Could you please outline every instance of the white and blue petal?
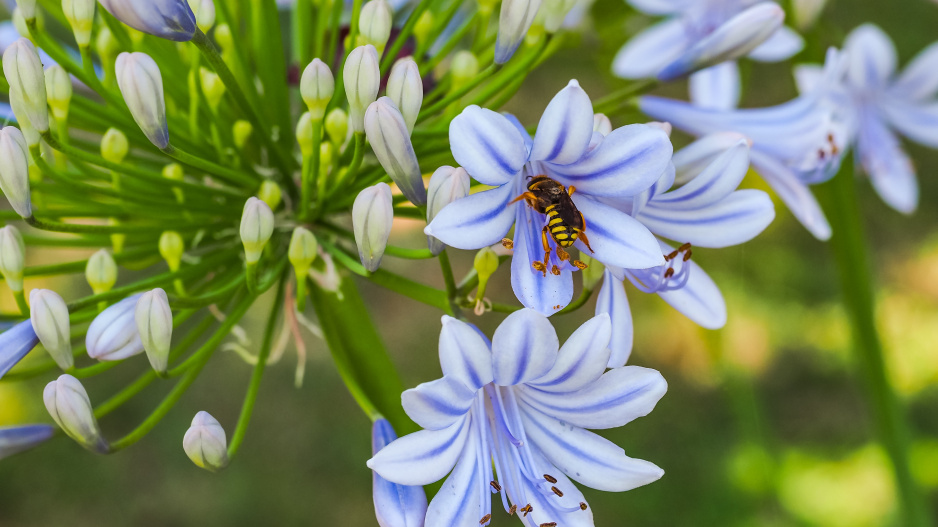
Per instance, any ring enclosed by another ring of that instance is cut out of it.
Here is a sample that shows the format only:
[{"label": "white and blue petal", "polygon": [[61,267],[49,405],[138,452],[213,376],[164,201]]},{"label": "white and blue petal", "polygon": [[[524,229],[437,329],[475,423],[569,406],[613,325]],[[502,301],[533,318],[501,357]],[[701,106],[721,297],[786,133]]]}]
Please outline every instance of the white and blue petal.
[{"label": "white and blue petal", "polygon": [[603,282],[598,295],[595,310],[596,314],[606,313],[610,316],[611,324],[611,333],[609,345],[610,351],[607,365],[610,369],[624,366],[627,362],[633,349],[634,329],[630,308],[622,278],[617,278],[608,267],[604,272]]},{"label": "white and blue petal", "polygon": [[675,153],[672,160],[676,170],[675,182],[682,185],[686,184],[697,177],[705,170],[720,156],[742,141],[749,142],[744,135],[734,132],[718,132],[703,136]]},{"label": "white and blue petal", "polygon": [[482,447],[476,433],[470,433],[464,448],[465,453],[458,460],[454,469],[430,503],[427,513],[425,527],[478,527],[481,515],[482,497],[486,495],[488,482],[484,481],[478,465],[478,450]]},{"label": "white and blue petal", "polygon": [[808,188],[793,171],[769,156],[753,151],[751,155],[751,161],[753,166],[763,179],[768,183],[797,219],[819,240],[828,240],[831,235],[831,227],[816,199]]},{"label": "white and blue petal", "polygon": [[684,22],[679,19],[671,19],[657,24],[643,31],[628,41],[617,53],[612,64],[612,72],[619,77],[629,79],[637,79],[654,77],[666,66],[681,56],[691,43]]},{"label": "white and blue petal", "polygon": [[441,479],[452,470],[462,455],[471,431],[471,418],[467,415],[448,427],[440,430],[422,430],[405,436],[384,447],[367,462],[367,466],[386,480],[403,485],[426,485]]},{"label": "white and blue petal", "polygon": [[18,426],[0,427],[0,460],[13,455],[30,449],[49,439],[54,435],[55,427],[44,424],[36,424],[34,425],[24,425]]},{"label": "white and blue petal", "polygon": [[518,174],[528,158],[528,154],[524,139],[512,123],[499,113],[473,105],[468,107],[451,121],[449,132],[450,143],[453,157],[475,179],[484,184],[496,186],[505,184]]},{"label": "white and blue petal", "polygon": [[518,118],[512,114],[508,113],[501,113],[505,118],[509,120],[519,133],[525,144],[526,149],[529,154],[529,158],[534,143],[533,139]]},{"label": "white and blue petal", "polygon": [[[427,501],[426,494],[423,488],[419,486],[406,486],[393,483],[373,473],[373,500],[377,519],[380,527],[416,527],[423,525],[427,510]],[[378,418],[373,425],[372,434],[372,452],[376,453],[393,441],[397,439],[396,434],[388,421],[383,418]]]},{"label": "white and blue petal", "polygon": [[737,107],[741,92],[741,85],[739,69],[736,61],[728,61],[721,64],[696,72],[689,77],[690,100],[697,106],[705,108],[724,110],[731,110]]},{"label": "white and blue petal", "polygon": [[476,391],[454,378],[445,376],[440,379],[422,384],[412,389],[406,390],[401,396],[403,409],[412,420],[423,428],[430,430],[438,430],[448,427],[467,414],[473,402]]},{"label": "white and blue petal", "polygon": [[727,311],[724,299],[718,287],[699,265],[692,261],[680,263],[682,265],[690,265],[689,278],[682,288],[658,292],[659,296],[678,311],[697,324],[707,329],[719,329],[725,325],[727,318]]},{"label": "white and blue petal", "polygon": [[581,159],[589,146],[593,133],[593,108],[589,97],[576,80],[571,80],[568,85],[555,95],[543,113],[538,125],[530,157],[534,161],[544,161],[561,165],[568,165]]},{"label": "white and blue petal", "polygon": [[771,37],[760,45],[747,56],[754,60],[764,62],[778,62],[789,59],[800,52],[804,47],[804,40],[797,32],[786,26],[781,26]]},{"label": "white and blue petal", "polygon": [[880,105],[891,126],[903,135],[916,142],[932,148],[938,148],[938,101],[927,104],[913,103],[891,98]]},{"label": "white and blue petal", "polygon": [[496,329],[492,341],[492,348],[494,379],[496,385],[511,386],[528,382],[543,376],[553,367],[558,358],[559,341],[553,327],[546,316],[532,309],[523,309],[510,314]]},{"label": "white and blue petal", "polygon": [[442,322],[443,326],[439,338],[439,354],[441,366],[444,376],[458,380],[470,388],[477,389],[493,381],[492,357],[490,345],[478,329],[471,325],[449,316],[442,316]]},{"label": "white and blue petal", "polygon": [[31,321],[27,319],[0,334],[0,379],[20,361],[38,344],[39,340],[32,326]]},{"label": "white and blue petal", "polygon": [[898,138],[886,126],[881,120],[869,114],[861,122],[857,145],[857,152],[864,171],[869,175],[872,184],[877,193],[889,206],[902,213],[910,214],[916,210],[919,200],[919,188],[913,164],[903,149]]},{"label": "white and blue petal", "polygon": [[938,91],[938,41],[924,49],[907,65],[889,89],[890,94],[903,98],[922,101],[934,97]]},{"label": "white and blue petal", "polygon": [[735,144],[725,149],[715,158],[693,179],[685,180],[686,184],[679,188],[667,193],[655,197],[652,204],[661,207],[686,210],[703,208],[722,200],[731,194],[739,186],[749,169],[749,151],[748,142],[742,138],[738,138]]},{"label": "white and blue petal", "polygon": [[573,296],[573,286],[572,271],[563,268],[558,276],[548,272],[546,276],[532,267],[532,262],[543,259],[544,255],[541,238],[542,228],[546,224],[541,215],[535,213],[530,207],[522,206],[517,208],[517,220],[515,228],[514,249],[511,265],[511,282],[513,291],[518,299],[525,307],[534,309],[545,315],[551,315],[569,304]]},{"label": "white and blue petal", "polygon": [[847,79],[854,89],[862,91],[872,91],[886,85],[893,75],[896,69],[897,59],[895,49],[891,40],[879,27],[869,23],[860,26],[852,31],[847,37],[844,46],[848,62],[847,73]]},{"label": "white and blue petal", "polygon": [[716,203],[710,204],[704,208],[688,209],[666,205],[659,205],[653,201],[635,217],[655,234],[672,240],[691,243],[696,246],[714,248],[722,248],[740,244],[750,240],[763,231],[773,220],[775,216],[774,207],[770,197],[763,191],[752,189],[745,189],[734,192]]},{"label": "white and blue petal", "polygon": [[657,241],[648,229],[635,219],[624,213],[581,194],[574,194],[572,198],[586,220],[586,233],[593,252],[591,254],[581,240],[577,240],[577,246],[580,250],[606,265],[618,267],[638,269],[654,267],[664,263]]},{"label": "white and blue petal", "polygon": [[[527,516],[532,525],[549,525],[555,522],[558,526],[571,527],[594,527],[594,520],[591,507],[582,511],[579,504],[587,501],[582,493],[563,473],[558,471],[537,449],[531,449],[534,462],[536,467],[540,468],[556,479],[556,483],[549,484],[545,481],[540,481],[523,478],[526,501],[532,506],[532,512]],[[551,491],[550,486],[555,487],[563,493],[562,498]]]},{"label": "white and blue petal", "polygon": [[527,383],[544,391],[567,392],[578,390],[601,377],[606,368],[610,354],[609,347],[612,329],[609,314],[601,313],[579,327],[567,340],[561,348],[553,367],[544,375]]},{"label": "white and blue petal", "polygon": [[514,185],[506,184],[496,188],[479,192],[457,200],[444,207],[424,230],[425,234],[435,237],[447,245],[460,249],[473,250],[492,245],[505,237],[515,220],[514,211],[515,205],[509,205],[509,201],[513,198]]}]

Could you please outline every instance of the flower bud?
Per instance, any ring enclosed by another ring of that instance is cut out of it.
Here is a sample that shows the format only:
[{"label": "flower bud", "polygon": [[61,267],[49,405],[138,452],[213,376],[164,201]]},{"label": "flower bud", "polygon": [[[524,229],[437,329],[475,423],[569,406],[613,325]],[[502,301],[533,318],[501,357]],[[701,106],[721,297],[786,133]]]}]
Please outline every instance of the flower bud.
[{"label": "flower bud", "polygon": [[107,250],[101,249],[92,255],[87,262],[85,272],[86,279],[95,294],[100,294],[111,290],[117,281],[118,273],[117,265],[114,259]]},{"label": "flower bud", "polygon": [[16,34],[21,35],[26,38],[35,45],[33,38],[26,20],[22,13],[22,11],[19,7],[15,7],[11,14],[11,20]]},{"label": "flower bud", "polygon": [[414,27],[413,32],[414,36],[419,48],[425,48],[431,44],[430,40],[432,31],[435,23],[435,18],[431,10],[427,9],[421,15],[418,19]]},{"label": "flower bud", "polygon": [[543,17],[543,21],[544,29],[549,33],[555,33],[560,29],[567,15],[579,0],[543,0],[543,6],[539,15]]},{"label": "flower bud", "polygon": [[30,159],[26,139],[20,129],[10,126],[0,129],[0,188],[17,214],[24,218],[32,216],[28,167]]},{"label": "flower bud", "polygon": [[175,181],[180,181],[184,180],[184,169],[180,164],[176,163],[171,163],[164,166],[161,173],[164,178]]},{"label": "flower bud", "polygon": [[379,54],[383,53],[385,47],[390,37],[393,16],[390,4],[385,0],[371,0],[362,7],[360,12],[359,25],[359,29],[360,35],[365,44],[370,44],[374,46]]},{"label": "flower bud", "polygon": [[[392,483],[373,472],[373,500],[378,524],[382,527],[410,527],[423,525],[428,508],[428,504],[425,491],[422,486],[408,486]],[[372,451],[373,455],[396,439],[397,435],[387,420],[382,417],[374,421],[372,432]]]},{"label": "flower bud", "polygon": [[240,227],[240,234],[245,253],[247,263],[252,264],[258,262],[262,252],[273,232],[274,224],[274,216],[269,206],[258,198],[249,197],[244,206]]},{"label": "flower bud", "polygon": [[30,318],[32,326],[40,341],[59,367],[63,370],[67,370],[73,367],[74,363],[71,346],[69,314],[67,306],[62,297],[53,291],[44,289],[32,289],[30,293]]},{"label": "flower bud", "polygon": [[12,225],[8,225],[0,229],[0,271],[3,275],[9,288],[14,292],[19,292],[23,291],[23,273],[25,258],[25,244],[19,231]]},{"label": "flower bud", "polygon": [[64,373],[58,379],[47,384],[43,393],[43,399],[47,410],[53,419],[66,434],[84,447],[98,453],[106,453],[109,449],[109,445],[103,437],[93,411],[90,400],[82,384],[74,377]]},{"label": "flower bud", "polygon": [[361,261],[364,267],[371,272],[377,270],[386,247],[391,230],[393,218],[393,207],[391,189],[386,183],[379,183],[374,186],[366,188],[359,193],[353,204],[352,215],[354,236],[358,247]]},{"label": "flower bud", "polygon": [[233,137],[235,145],[238,149],[243,149],[249,138],[250,138],[253,132],[253,126],[249,121],[243,120],[237,120],[233,126]]},{"label": "flower bud", "polygon": [[301,154],[304,159],[312,155],[313,151],[313,122],[310,112],[304,112],[300,117],[298,121],[295,133],[300,148]]},{"label": "flower bud", "polygon": [[332,143],[337,147],[341,146],[345,141],[348,135],[349,121],[348,115],[342,108],[335,108],[326,116],[325,125],[325,129]]},{"label": "flower bud", "polygon": [[312,119],[318,122],[322,120],[327,106],[334,94],[335,84],[334,76],[328,66],[317,57],[306,67],[302,75],[300,85],[300,92],[303,100],[307,106]]},{"label": "flower bud", "polygon": [[167,296],[164,290],[160,288],[156,288],[141,295],[135,305],[134,316],[138,333],[149,361],[154,370],[158,372],[163,372],[167,371],[173,328],[173,319]]},{"label": "flower bud", "polygon": [[221,23],[215,28],[214,37],[219,46],[223,50],[229,50],[233,48],[234,42],[230,26],[225,23]]},{"label": "flower bud", "polygon": [[95,13],[95,6],[96,2],[93,0],[62,0],[62,9],[67,20],[72,29],[76,42],[81,49],[90,45]]},{"label": "flower bud", "polygon": [[197,28],[195,15],[185,0],[99,0],[102,6],[116,18],[123,23],[139,31],[169,40],[180,42],[192,40]]},{"label": "flower bud", "polygon": [[451,90],[455,90],[462,87],[469,82],[479,74],[479,62],[475,55],[469,51],[464,50],[456,53],[453,57],[450,67],[452,78]]},{"label": "flower bud", "polygon": [[606,114],[598,113],[594,114],[593,127],[594,132],[597,132],[605,136],[612,132],[612,125],[610,120]]},{"label": "flower bud", "polygon": [[420,76],[419,68],[412,57],[405,57],[396,61],[391,70],[387,84],[386,94],[400,111],[407,126],[408,133],[412,133],[423,101],[423,82]]},{"label": "flower bud", "polygon": [[103,158],[110,162],[118,164],[122,163],[126,157],[129,151],[129,143],[125,134],[116,128],[109,128],[102,138],[101,145],[101,153]]},{"label": "flower bud", "polygon": [[[199,71],[202,90],[208,104],[212,111],[216,111],[226,91],[226,87],[217,74],[205,67],[201,67]],[[212,0],[201,0],[205,2],[209,2]]]},{"label": "flower bud", "polygon": [[44,74],[47,93],[47,101],[56,120],[65,121],[68,116],[70,102],[73,92],[72,82],[70,76],[62,66],[55,64],[46,69]]},{"label": "flower bud", "polygon": [[[150,56],[139,52],[132,53],[124,52],[118,56],[116,64],[116,75],[120,90],[135,121],[150,141],[161,150],[169,146],[169,135],[166,116],[162,77],[158,66]],[[119,0],[110,0],[115,3]]]},{"label": "flower bud", "polygon": [[270,180],[264,180],[261,185],[258,191],[258,198],[265,202],[269,206],[271,210],[275,210],[281,202],[282,198],[282,191],[278,184]]},{"label": "flower bud", "polygon": [[135,322],[135,307],[142,294],[136,294],[108,307],[94,319],[87,330],[86,343],[87,353],[91,358],[102,361],[109,361],[122,360],[140,353],[144,351],[143,344]]},{"label": "flower bud", "polygon": [[500,9],[498,32],[494,57],[496,64],[503,64],[508,61],[515,52],[529,30],[540,7],[541,0],[504,0]]},{"label": "flower bud", "polygon": [[792,9],[794,17],[794,25],[802,32],[809,30],[818,19],[828,0],[792,0]]},{"label": "flower bud", "polygon": [[427,196],[418,162],[404,119],[389,97],[383,97],[368,107],[364,121],[367,137],[381,165],[407,198],[416,205],[420,206],[426,204]]},{"label": "flower bud", "polygon": [[[17,120],[26,145],[27,151],[33,148],[41,146],[41,138],[38,131],[32,126],[28,118],[19,93],[12,89],[9,93],[10,105]],[[32,158],[28,156],[30,165],[34,164]]]},{"label": "flower bud", "polygon": [[102,62],[109,64],[114,62],[114,57],[120,50],[120,45],[109,28],[105,25],[99,29],[95,41],[95,47],[100,57]]},{"label": "flower bud", "polygon": [[751,7],[735,16],[707,36],[699,40],[680,57],[662,70],[658,75],[659,80],[668,81],[748,54],[771,36],[781,27],[785,16],[784,11],[779,5],[772,2],[762,2]]},{"label": "flower bud", "polygon": [[16,324],[0,334],[0,379],[20,361],[35,348],[39,341],[30,321],[26,320]]},{"label": "flower bud", "polygon": [[198,467],[203,468],[212,472],[216,472],[226,467],[228,463],[227,442],[225,431],[217,420],[205,411],[199,411],[193,419],[190,427],[185,434],[183,442],[184,449],[187,455]]},{"label": "flower bud", "polygon": [[[330,143],[326,142],[320,144],[320,174],[327,174],[328,171],[332,164],[334,155],[336,148]],[[347,169],[347,167],[342,167],[339,173],[340,177]]]},{"label": "flower bud", "polygon": [[[117,232],[110,234],[110,237],[114,254],[121,254],[126,240],[126,234],[124,233]],[[119,226],[121,221],[116,218],[108,218],[108,225],[113,226]]]},{"label": "flower bud", "polygon": [[487,282],[490,277],[496,272],[499,266],[499,257],[491,247],[484,247],[477,252],[474,259],[474,268],[479,278],[479,287],[484,290],[483,284]]},{"label": "flower bud", "polygon": [[36,425],[24,425],[4,427],[0,427],[0,460],[13,455],[30,449],[53,437],[55,430],[53,426],[44,424],[38,424]]},{"label": "flower bud", "polygon": [[[428,185],[427,220],[428,225],[444,207],[457,200],[468,196],[470,187],[470,178],[466,170],[462,168],[454,168],[450,166],[443,166],[436,170],[431,177]],[[435,255],[439,254],[445,247],[443,242],[432,236],[427,236],[430,251]]]},{"label": "flower bud", "polygon": [[317,256],[318,244],[314,234],[308,230],[302,227],[297,227],[293,232],[288,251],[288,256],[289,260],[293,266],[298,277],[305,276]]},{"label": "flower bud", "polygon": [[188,0],[188,4],[194,15],[198,27],[203,33],[208,33],[215,24],[216,16],[216,10],[213,0]]},{"label": "flower bud", "polygon": [[16,92],[26,116],[32,126],[40,133],[44,133],[49,130],[48,105],[46,94],[45,77],[41,62],[35,47],[28,39],[22,37],[7,47],[3,54],[2,66],[6,79],[10,86],[10,92]]},{"label": "flower bud", "polygon": [[344,67],[344,85],[349,103],[352,129],[357,133],[364,132],[364,114],[369,105],[376,100],[380,84],[379,60],[376,48],[370,44],[353,49],[349,54]]},{"label": "flower bud", "polygon": [[175,231],[164,231],[159,239],[158,248],[161,255],[167,263],[170,270],[174,272],[178,270],[181,264],[181,258],[185,251],[185,244],[181,235]]},{"label": "flower bud", "polygon": [[36,15],[36,0],[16,0],[16,6],[25,20],[31,20],[35,19]]},{"label": "flower bud", "polygon": [[602,263],[597,260],[592,258],[586,254],[581,254],[581,260],[588,266],[580,272],[584,290],[585,289],[592,291],[603,278],[605,269]]}]

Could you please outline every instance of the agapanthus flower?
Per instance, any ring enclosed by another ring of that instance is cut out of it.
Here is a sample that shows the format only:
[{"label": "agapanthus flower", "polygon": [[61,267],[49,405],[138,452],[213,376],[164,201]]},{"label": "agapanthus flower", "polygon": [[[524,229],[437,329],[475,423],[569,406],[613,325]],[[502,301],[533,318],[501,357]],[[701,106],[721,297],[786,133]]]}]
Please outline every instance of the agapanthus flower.
[{"label": "agapanthus flower", "polygon": [[53,436],[55,429],[53,426],[45,424],[34,424],[32,425],[25,425],[4,427],[0,427],[0,460],[32,448],[39,445]]},{"label": "agapanthus flower", "polygon": [[[613,73],[619,77],[632,79],[655,77],[672,64],[677,62],[687,53],[713,35],[723,31],[733,19],[749,10],[765,8],[767,3],[777,7],[781,17],[785,13],[773,2],[760,2],[756,0],[625,0],[632,6],[646,14],[668,16],[666,20],[656,24],[635,36],[620,49],[613,63]],[[695,104],[708,108],[729,109],[738,103],[740,92],[738,67],[735,61],[728,61],[693,74],[690,79],[691,97]],[[754,46],[748,57],[756,61],[775,62],[791,58],[803,48],[803,40],[795,31],[783,25],[779,25],[767,38]],[[760,32],[757,37],[765,38]]]},{"label": "agapanthus flower", "polygon": [[623,284],[626,280],[644,293],[655,293],[677,310],[701,326],[710,329],[722,328],[726,321],[726,306],[720,290],[711,278],[691,259],[692,247],[721,248],[744,243],[762,232],[774,220],[774,207],[770,198],[765,192],[752,189],[736,190],[749,169],[749,148],[745,137],[734,133],[723,133],[704,137],[673,155],[673,165],[650,190],[635,199],[628,211],[659,237],[677,242],[680,246],[676,248],[663,241],[659,242],[668,262],[659,267],[637,270],[608,267],[604,270],[603,283],[597,299],[596,314],[608,313],[612,320],[611,353],[608,366],[614,368],[623,366],[631,354],[633,333],[631,313]]},{"label": "agapanthus flower", "polygon": [[552,314],[569,303],[573,293],[572,271],[578,269],[569,256],[548,233],[548,218],[518,198],[524,194],[531,179],[536,176],[546,176],[572,191],[572,200],[585,220],[585,228],[576,240],[576,248],[606,265],[636,269],[655,267],[663,264],[664,260],[654,236],[634,218],[610,205],[609,201],[628,200],[649,188],[667,168],[673,150],[666,132],[651,126],[636,124],[618,128],[604,137],[593,130],[592,102],[576,81],[572,81],[549,102],[533,140],[514,117],[471,105],[453,120],[450,127],[450,142],[454,158],[478,182],[496,187],[458,200],[444,208],[425,229],[426,233],[453,247],[473,250],[495,244],[515,226],[512,268],[512,288],[522,303],[545,314]]},{"label": "agapanthus flower", "polygon": [[724,110],[701,108],[690,103],[653,96],[644,96],[639,99],[640,109],[652,118],[669,122],[677,128],[694,135],[699,136],[722,132],[737,132],[747,137],[751,143],[750,159],[753,167],[773,189],[801,223],[818,239],[827,240],[831,234],[830,226],[808,185],[826,181],[837,172],[848,142],[850,125],[840,108],[831,101],[831,94],[837,90],[844,71],[845,62],[843,55],[835,50],[829,50],[823,74],[814,89],[789,102],[773,107],[753,109]]},{"label": "agapanthus flower", "polygon": [[610,319],[604,314],[587,321],[561,346],[548,319],[534,310],[526,309],[510,314],[495,332],[491,344],[474,326],[444,316],[439,350],[443,377],[405,392],[401,399],[407,414],[425,429],[400,438],[377,453],[367,464],[382,478],[404,485],[426,485],[450,475],[428,507],[426,527],[488,525],[492,518],[492,494],[499,494],[505,511],[516,514],[528,525],[593,526],[592,512],[581,492],[570,480],[602,491],[623,492],[652,482],[664,475],[662,469],[649,462],[627,457],[621,448],[587,429],[617,428],[650,412],[665,392],[668,385],[656,370],[631,366],[604,372],[609,355]]}]

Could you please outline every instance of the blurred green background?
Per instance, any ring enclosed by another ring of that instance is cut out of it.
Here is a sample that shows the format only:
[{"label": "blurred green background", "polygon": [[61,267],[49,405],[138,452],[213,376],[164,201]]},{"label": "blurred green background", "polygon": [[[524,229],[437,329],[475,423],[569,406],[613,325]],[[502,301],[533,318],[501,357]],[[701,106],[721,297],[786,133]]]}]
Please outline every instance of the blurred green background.
[{"label": "blurred green background", "polygon": [[[850,527],[896,525],[894,487],[886,455],[874,444],[866,402],[853,374],[848,331],[827,246],[814,240],[779,204],[776,222],[751,244],[724,250],[695,250],[694,256],[723,288],[729,311],[728,327],[718,332],[701,330],[655,297],[629,289],[637,331],[632,363],[662,370],[670,390],[651,415],[606,434],[631,456],[653,461],[666,470],[663,480],[628,493],[612,494],[584,489],[599,526],[817,526]],[[108,457],[95,456],[61,437],[33,451],[0,461],[0,526],[52,525],[374,525],[369,473],[364,463],[370,454],[369,423],[343,387],[322,343],[307,333],[306,375],[301,389],[293,386],[297,356],[292,345],[265,376],[252,425],[238,459],[222,474],[210,474],[193,466],[182,451],[182,437],[194,413],[206,409],[229,428],[236,420],[251,367],[232,352],[219,352],[186,397],[148,437],[130,449]],[[938,153],[909,144],[923,190],[920,211],[906,218],[884,206],[864,179],[858,180],[878,280],[878,323],[884,339],[890,376],[908,409],[915,434],[912,455],[914,471],[938,516],[938,226]],[[553,94],[575,77],[595,99],[620,85],[607,74],[612,53],[648,19],[629,17],[620,0],[599,0],[592,13],[602,24],[536,71],[507,108],[532,126]],[[408,387],[439,377],[436,345],[440,312],[361,282],[375,320]],[[855,25],[872,20],[894,37],[902,64],[938,37],[938,5],[925,0],[835,0],[824,16],[824,44],[838,44]],[[52,377],[26,382],[0,382],[0,425],[50,421],[41,401],[42,387]],[[750,65],[744,68],[748,87],[743,106],[765,106],[792,98],[795,89],[787,65]],[[105,433],[115,437],[137,425],[168,387],[152,387],[103,422]],[[131,361],[86,384],[92,400],[99,402],[137,376],[147,361]],[[442,285],[435,262],[410,262],[387,258],[388,268]],[[417,247],[424,243],[419,224],[400,220],[392,237],[395,244]],[[513,302],[505,267],[487,289],[491,300]],[[592,302],[582,312],[554,319],[562,340],[592,312]],[[267,306],[261,301],[246,325],[255,350]],[[84,293],[87,286],[76,277],[74,284],[31,281],[27,287],[47,286]],[[489,334],[503,316],[489,313],[476,320]],[[470,269],[472,253],[456,254],[457,275]],[[496,512],[493,526],[513,525],[517,520]],[[14,309],[9,292],[0,292],[3,309]],[[683,97],[683,85],[662,92]],[[49,255],[29,254],[33,265]],[[761,187],[759,180],[750,177],[744,185]]]}]

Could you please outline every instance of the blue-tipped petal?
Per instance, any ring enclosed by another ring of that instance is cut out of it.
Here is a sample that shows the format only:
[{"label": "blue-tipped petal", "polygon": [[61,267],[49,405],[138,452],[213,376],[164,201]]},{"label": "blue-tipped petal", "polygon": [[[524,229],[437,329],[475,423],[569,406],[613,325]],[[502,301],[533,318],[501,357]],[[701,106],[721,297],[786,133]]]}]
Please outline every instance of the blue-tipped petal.
[{"label": "blue-tipped petal", "polygon": [[753,151],[751,155],[751,162],[754,168],[785,204],[802,225],[818,239],[823,241],[829,239],[832,233],[830,225],[816,199],[808,188],[793,171],[766,155]]},{"label": "blue-tipped petal", "polygon": [[191,40],[197,28],[195,16],[185,0],[99,0],[102,6],[112,15],[120,21],[140,31],[173,41],[183,42]]},{"label": "blue-tipped petal", "polygon": [[541,231],[545,223],[541,215],[536,215],[528,206],[521,206],[518,210],[514,241],[514,251],[511,264],[511,278],[512,288],[516,296],[524,306],[536,310],[545,315],[551,315],[569,304],[573,296],[573,286],[572,271],[563,268],[558,276],[548,272],[546,276],[532,267],[532,262],[542,260],[544,256],[541,239]]},{"label": "blue-tipped petal", "polygon": [[869,175],[872,184],[877,193],[890,207],[905,214],[910,214],[916,210],[919,200],[919,188],[913,164],[903,149],[898,138],[886,126],[881,120],[874,116],[868,116],[862,120],[857,141],[857,152],[864,171]]},{"label": "blue-tipped petal", "polygon": [[597,380],[604,372],[610,356],[609,343],[611,335],[611,325],[610,318],[606,313],[601,313],[580,326],[567,340],[560,349],[556,362],[546,374],[528,383],[544,391],[561,392],[576,391]]},{"label": "blue-tipped petal", "polygon": [[693,260],[682,264],[691,266],[689,277],[685,285],[678,289],[658,293],[660,297],[678,311],[697,324],[707,329],[719,329],[725,325],[727,318],[726,304],[718,287],[708,275]]},{"label": "blue-tipped petal", "polygon": [[599,380],[579,392],[556,394],[528,388],[523,389],[520,393],[523,400],[532,407],[550,416],[578,427],[593,429],[607,429],[622,426],[635,419],[648,414],[654,407],[667,390],[667,384],[661,374],[655,370],[634,366],[627,366],[607,371]]},{"label": "blue-tipped petal", "polygon": [[738,139],[736,144],[725,150],[710,163],[700,174],[686,182],[682,187],[658,196],[652,201],[652,205],[671,209],[690,210],[703,208],[718,202],[729,196],[739,186],[749,169],[749,150],[748,143],[743,139]]},{"label": "blue-tipped petal", "polygon": [[412,420],[423,428],[430,430],[439,430],[449,426],[468,413],[477,391],[468,387],[458,380],[448,377],[444,377],[433,381],[424,383],[412,389],[404,391],[401,397],[403,409]]},{"label": "blue-tipped petal", "polygon": [[593,108],[589,97],[576,80],[571,80],[566,87],[556,94],[543,113],[538,125],[530,158],[537,161],[545,161],[561,165],[568,165],[581,159],[586,151],[593,133]]},{"label": "blue-tipped petal", "polygon": [[0,427],[0,460],[18,453],[31,449],[52,437],[54,433],[55,427],[44,424],[37,424],[35,425],[28,425],[4,427]]},{"label": "blue-tipped petal", "polygon": [[[373,473],[373,500],[377,519],[380,527],[423,527],[428,505],[424,489],[419,486],[405,486],[392,483],[380,477],[377,473]],[[372,433],[372,450],[375,454],[397,438],[396,434],[388,421],[383,417],[374,422]]]},{"label": "blue-tipped petal", "polygon": [[533,139],[518,118],[512,114],[508,113],[502,113],[503,116],[515,127],[525,144],[526,150],[530,157],[530,152],[532,151],[534,142]]},{"label": "blue-tipped petal", "polygon": [[607,365],[610,368],[619,368],[626,364],[630,356],[633,346],[634,330],[630,307],[622,279],[614,276],[608,267],[604,272],[603,282],[598,295],[595,310],[596,315],[604,313],[609,315],[611,321],[610,354]]},{"label": "blue-tipped petal", "polygon": [[549,490],[544,482],[535,479],[521,478],[525,494],[532,508],[527,518],[532,526],[548,525],[552,523],[565,527],[594,527],[594,520],[591,507],[581,511],[579,504],[585,503],[586,499],[578,488],[566,476],[555,467],[536,449],[532,449],[533,464],[537,467],[542,467],[545,472],[556,479],[556,483],[550,484],[564,494],[560,497]]},{"label": "blue-tipped petal", "polygon": [[659,206],[652,202],[635,217],[657,235],[676,241],[687,242],[699,247],[720,248],[741,244],[752,239],[760,233],[771,223],[775,216],[774,207],[770,198],[765,192],[753,189],[743,189],[735,192],[718,202],[704,208],[688,210],[665,206]]},{"label": "blue-tipped petal", "polygon": [[612,70],[615,75],[622,78],[631,79],[651,78],[657,75],[665,66],[678,59],[684,52],[690,44],[686,27],[683,21],[679,19],[672,19],[657,24],[647,29],[630,39],[617,53],[612,64]]},{"label": "blue-tipped petal", "polygon": [[424,231],[426,235],[435,237],[447,245],[460,249],[473,250],[491,245],[503,239],[510,229],[515,219],[514,210],[518,205],[507,204],[513,197],[513,185],[507,184],[496,188],[476,193],[457,200],[441,209]]},{"label": "blue-tipped petal", "polygon": [[20,361],[37,345],[39,340],[32,326],[31,321],[27,319],[0,334],[0,379]]},{"label": "blue-tipped petal", "polygon": [[543,314],[531,309],[524,309],[510,314],[495,331],[492,342],[494,381],[497,385],[510,386],[524,383],[541,377],[553,367],[558,357],[559,341],[551,323]]},{"label": "blue-tipped petal", "polygon": [[483,184],[497,186],[509,182],[521,169],[527,160],[528,154],[523,138],[513,124],[501,114],[473,105],[468,107],[451,121],[449,133],[450,143],[454,158],[475,179]]},{"label": "blue-tipped petal", "polygon": [[586,231],[593,253],[581,241],[577,241],[577,248],[606,265],[635,269],[642,269],[658,266],[665,263],[656,239],[646,227],[630,216],[609,206],[579,194],[574,194],[573,199],[586,221]]},{"label": "blue-tipped petal", "polygon": [[479,527],[481,504],[482,497],[488,493],[488,482],[482,480],[476,453],[480,447],[477,433],[471,433],[465,445],[466,455],[461,456],[452,472],[432,500],[427,511],[426,520],[426,527]]},{"label": "blue-tipped petal", "polygon": [[471,430],[469,417],[464,417],[449,427],[439,430],[422,430],[402,437],[382,449],[367,462],[367,466],[383,478],[402,485],[426,485],[442,479],[456,464],[462,454]]},{"label": "blue-tipped petal", "polygon": [[897,62],[896,51],[890,38],[879,27],[868,23],[853,30],[848,36],[844,45],[848,63],[847,72],[847,79],[854,88],[861,91],[874,90],[881,86],[885,86],[895,72]]},{"label": "blue-tipped petal", "polygon": [[439,339],[439,354],[441,366],[444,376],[458,380],[470,388],[478,389],[493,381],[492,357],[490,346],[486,339],[476,327],[448,316],[442,316],[443,327]]},{"label": "blue-tipped petal", "polygon": [[691,75],[689,79],[690,97],[694,104],[699,107],[722,110],[730,110],[736,108],[739,102],[741,90],[741,84],[738,64],[734,61],[729,61],[697,72]]},{"label": "blue-tipped petal", "polygon": [[938,148],[938,102],[927,104],[917,104],[895,99],[890,99],[881,106],[891,126],[901,134],[918,143],[933,148]]},{"label": "blue-tipped petal", "polygon": [[674,153],[673,160],[676,170],[676,183],[683,185],[697,178],[702,172],[710,167],[716,159],[742,141],[748,143],[744,135],[734,132],[719,132],[705,135]]},{"label": "blue-tipped petal", "polygon": [[747,56],[754,60],[764,62],[778,62],[789,59],[800,52],[804,47],[804,40],[797,32],[786,26],[781,26],[771,37],[760,45]]},{"label": "blue-tipped petal", "polygon": [[915,100],[926,100],[935,96],[938,91],[938,41],[924,49],[908,64],[890,88],[890,92],[897,96]]}]

